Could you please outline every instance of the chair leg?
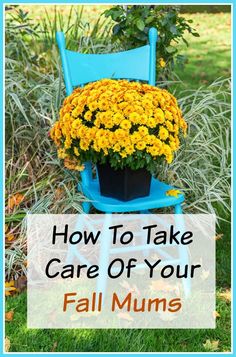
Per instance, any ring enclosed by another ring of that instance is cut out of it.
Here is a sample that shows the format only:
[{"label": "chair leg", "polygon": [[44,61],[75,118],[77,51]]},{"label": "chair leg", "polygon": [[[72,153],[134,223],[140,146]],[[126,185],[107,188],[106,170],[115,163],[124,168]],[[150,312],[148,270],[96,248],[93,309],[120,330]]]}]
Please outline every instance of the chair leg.
[{"label": "chair leg", "polygon": [[87,214],[90,212],[91,204],[90,202],[83,202],[82,205],[83,212]]},{"label": "chair leg", "polygon": [[[99,257],[99,266],[100,270],[99,275],[97,279],[97,287],[96,289],[97,293],[102,293],[103,297],[103,303],[105,299],[105,298],[107,283],[107,271],[109,260],[109,253],[111,241],[108,233],[107,235],[103,235],[101,241]],[[103,227],[102,231],[104,232],[108,232],[108,228],[111,224],[112,216],[110,213],[106,213]]]},{"label": "chair leg", "polygon": [[174,213],[177,214],[182,214],[182,209],[181,204],[178,204],[174,206]]},{"label": "chair leg", "polygon": [[[147,249],[144,249],[142,253],[144,257],[148,257],[150,254],[150,248],[145,248]],[[150,214],[152,213],[148,210],[142,210],[141,209],[140,214]],[[144,235],[143,237],[142,242],[145,246],[146,241],[146,237]]]},{"label": "chair leg", "polygon": [[[179,204],[174,207],[175,214],[177,215],[175,219],[176,225],[178,229],[179,230],[183,232],[185,227],[184,226],[184,220],[181,204]],[[178,246],[180,263],[183,267],[187,264],[189,264],[189,256],[188,249],[186,246],[180,245]],[[183,284],[184,294],[186,298],[189,297],[189,296],[191,292],[191,281],[189,277],[185,278],[183,278]]]}]

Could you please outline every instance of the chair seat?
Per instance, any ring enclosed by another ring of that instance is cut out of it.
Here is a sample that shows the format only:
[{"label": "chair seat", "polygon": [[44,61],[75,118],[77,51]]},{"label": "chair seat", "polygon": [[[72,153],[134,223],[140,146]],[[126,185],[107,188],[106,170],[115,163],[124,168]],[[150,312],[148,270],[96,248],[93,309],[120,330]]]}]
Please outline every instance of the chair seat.
[{"label": "chair seat", "polygon": [[98,179],[95,179],[90,182],[89,186],[82,186],[82,190],[84,194],[91,202],[94,207],[99,210],[105,212],[128,212],[145,210],[157,208],[161,208],[170,206],[174,206],[183,202],[184,200],[184,195],[179,193],[178,197],[169,196],[165,195],[168,190],[175,189],[174,187],[166,184],[156,179],[152,178],[150,192],[149,196],[139,198],[127,201],[123,201],[113,198],[102,196],[100,192],[99,184]]}]

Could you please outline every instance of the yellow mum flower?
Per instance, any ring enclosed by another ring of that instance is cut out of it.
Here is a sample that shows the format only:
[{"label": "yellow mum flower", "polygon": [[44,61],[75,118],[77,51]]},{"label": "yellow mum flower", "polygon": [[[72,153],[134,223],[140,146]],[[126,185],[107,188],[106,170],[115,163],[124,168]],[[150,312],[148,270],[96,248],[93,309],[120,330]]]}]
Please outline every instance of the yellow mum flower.
[{"label": "yellow mum flower", "polygon": [[156,110],[155,108],[154,115],[154,116],[157,122],[158,123],[162,124],[164,122],[165,118],[164,111],[163,113],[162,109],[158,108]]},{"label": "yellow mum flower", "polygon": [[80,146],[81,150],[86,151],[87,151],[89,147],[89,143],[87,141],[83,140],[80,141]]},{"label": "yellow mum flower", "polygon": [[174,131],[174,129],[172,128],[174,128],[172,123],[170,121],[166,121],[165,124],[165,125],[169,132],[170,131]]},{"label": "yellow mum flower", "polygon": [[106,121],[104,125],[106,129],[107,127],[108,129],[113,127],[114,125],[113,121],[111,120],[113,119],[110,119]]},{"label": "yellow mum flower", "polygon": [[[74,118],[77,118],[80,113],[77,107],[71,112],[73,113],[71,113]],[[69,113],[65,113],[68,114],[69,116]]]},{"label": "yellow mum flower", "polygon": [[113,119],[114,124],[118,125],[120,124],[123,119],[124,121],[124,115],[120,113],[116,113],[114,114],[112,119]]},{"label": "yellow mum flower", "polygon": [[125,119],[120,123],[120,126],[121,128],[126,130],[130,129],[132,125],[129,120]]},{"label": "yellow mum flower", "polygon": [[62,159],[66,158],[67,154],[66,156],[66,152],[65,149],[61,148],[57,150],[58,158]]},{"label": "yellow mum flower", "polygon": [[147,122],[147,126],[149,126],[151,128],[155,128],[157,124],[154,118],[149,118]]},{"label": "yellow mum flower", "polygon": [[71,105],[72,103],[75,107],[78,103],[78,97],[76,97],[71,101]]},{"label": "yellow mum flower", "polygon": [[78,119],[74,120],[72,124],[72,128],[77,129],[81,126],[82,122],[81,119]]},{"label": "yellow mum flower", "polygon": [[92,117],[92,113],[90,110],[86,112],[84,116],[84,118],[88,121],[90,121]]},{"label": "yellow mum flower", "polygon": [[163,58],[160,58],[159,63],[160,67],[164,68],[166,65],[166,63]]},{"label": "yellow mum flower", "polygon": [[171,112],[166,110],[165,113],[165,117],[166,119],[171,121],[172,119],[173,121],[173,116]]},{"label": "yellow mum flower", "polygon": [[132,93],[125,93],[124,98],[125,101],[130,101],[131,103],[134,99],[134,95],[133,97]]},{"label": "yellow mum flower", "polygon": [[143,136],[149,135],[148,134],[148,128],[144,126],[140,126],[138,129],[139,133]]},{"label": "yellow mum flower", "polygon": [[136,148],[139,150],[144,150],[146,147],[146,143],[144,141],[140,141],[136,144]]},{"label": "yellow mum flower", "polygon": [[95,101],[94,101],[90,103],[88,107],[90,108],[88,109],[92,112],[95,111],[98,107],[98,103]]},{"label": "yellow mum flower", "polygon": [[177,150],[177,146],[175,142],[176,141],[170,141],[170,143],[169,144],[172,150],[175,151]]},{"label": "yellow mum flower", "polygon": [[103,149],[109,146],[109,142],[106,137],[100,137],[98,140],[98,145]]},{"label": "yellow mum flower", "polygon": [[147,135],[145,138],[146,143],[150,145],[154,144],[156,138],[155,135]]},{"label": "yellow mum flower", "polygon": [[125,150],[128,155],[130,155],[134,153],[135,151],[134,146],[133,145],[129,145],[127,146],[126,146]]},{"label": "yellow mum flower", "polygon": [[171,154],[166,156],[166,160],[168,164],[172,163],[173,159],[173,155],[171,152]]},{"label": "yellow mum flower", "polygon": [[130,121],[134,123],[138,123],[140,120],[140,115],[138,113],[134,112],[130,113],[129,117]]},{"label": "yellow mum flower", "polygon": [[121,151],[123,152],[120,152],[120,156],[123,158],[126,158],[127,157],[127,153],[125,151]]},{"label": "yellow mum flower", "polygon": [[84,165],[79,164],[78,162],[72,159],[70,159],[66,158],[64,161],[64,166],[69,169],[72,170],[80,171],[84,170]]},{"label": "yellow mum flower", "polygon": [[169,145],[165,144],[163,144],[163,154],[166,156],[170,156],[172,152],[172,151]]},{"label": "yellow mum flower", "polygon": [[113,147],[113,151],[115,152],[119,152],[121,149],[121,147],[119,143],[116,143]]},{"label": "yellow mum flower", "polygon": [[159,136],[161,140],[163,140],[167,139],[169,134],[167,129],[162,126],[161,126],[159,130]]},{"label": "yellow mum flower", "polygon": [[118,106],[121,110],[122,110],[128,106],[128,102],[122,101],[124,102],[119,103]]},{"label": "yellow mum flower", "polygon": [[109,108],[109,104],[108,100],[101,100],[98,105],[99,109],[102,110],[108,110]]},{"label": "yellow mum flower", "polygon": [[64,145],[65,149],[69,149],[71,146],[72,142],[71,138],[67,137],[64,143]]},{"label": "yellow mum flower", "polygon": [[74,152],[76,156],[79,156],[80,155],[79,151],[77,147],[74,147]]},{"label": "yellow mum flower", "polygon": [[154,146],[150,147],[148,147],[147,150],[147,152],[151,154],[151,155],[155,157],[155,156],[159,156],[161,153],[160,149],[158,147]]},{"label": "yellow mum flower", "polygon": [[121,128],[122,129],[118,129],[113,133],[115,133],[115,137],[116,137],[118,141],[128,136],[129,134],[127,131]]},{"label": "yellow mum flower", "polygon": [[131,136],[131,140],[133,144],[134,142],[134,144],[141,140],[141,136],[140,133],[136,132],[134,132]]}]

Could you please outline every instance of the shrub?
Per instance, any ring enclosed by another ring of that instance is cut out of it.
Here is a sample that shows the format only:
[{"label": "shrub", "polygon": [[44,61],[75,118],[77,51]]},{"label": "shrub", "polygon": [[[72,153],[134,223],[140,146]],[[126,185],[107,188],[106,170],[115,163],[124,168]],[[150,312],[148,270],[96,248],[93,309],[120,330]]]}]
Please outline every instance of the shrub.
[{"label": "shrub", "polygon": [[163,80],[171,76],[175,64],[178,63],[182,65],[186,62],[186,57],[179,54],[177,46],[173,45],[183,41],[188,47],[188,43],[185,38],[184,35],[186,31],[190,33],[194,36],[200,36],[191,26],[192,20],[187,20],[182,16],[180,16],[178,7],[174,6],[164,6],[130,5],[126,7],[119,5],[107,10],[104,13],[106,17],[111,17],[116,24],[113,27],[113,40],[118,41],[125,50],[141,46],[146,45],[148,40],[148,32],[149,28],[154,27],[158,29],[159,38],[157,44],[158,74],[158,78]]}]

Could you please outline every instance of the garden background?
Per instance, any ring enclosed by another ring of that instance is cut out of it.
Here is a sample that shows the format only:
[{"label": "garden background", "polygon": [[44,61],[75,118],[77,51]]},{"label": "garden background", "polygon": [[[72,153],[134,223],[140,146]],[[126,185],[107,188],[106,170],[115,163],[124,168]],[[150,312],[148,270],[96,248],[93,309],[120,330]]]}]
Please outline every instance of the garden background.
[{"label": "garden background", "polygon": [[[141,42],[146,40],[142,35],[149,24],[155,24],[156,18],[150,20],[150,9],[147,13],[148,6],[136,6],[136,11],[140,11],[139,19],[132,19],[131,36],[113,29],[119,19],[115,12],[119,10],[127,13],[127,9],[114,9],[112,14],[102,15],[110,6],[31,5],[7,6],[5,13],[5,91],[6,95],[5,110],[6,142],[6,209],[5,227],[6,261],[6,337],[5,342],[6,350],[13,351],[61,352],[104,351],[136,351],[140,352],[149,351],[230,351],[231,262],[230,257],[230,166],[231,159],[230,126],[231,26],[230,6],[188,6],[174,7],[160,6],[156,7],[161,17],[162,34],[169,34],[168,45],[158,48],[158,85],[165,87],[176,96],[189,125],[188,138],[171,165],[157,168],[157,175],[167,182],[181,188],[186,194],[185,212],[191,213],[202,212],[216,213],[218,219],[216,240],[217,254],[217,307],[215,313],[217,328],[213,330],[26,330],[26,274],[27,262],[25,213],[72,213],[81,211],[81,202],[87,199],[75,191],[79,175],[65,169],[57,159],[54,147],[48,136],[49,129],[57,117],[65,92],[61,71],[61,66],[55,40],[55,31],[63,29],[67,34],[69,48],[86,53],[103,53],[123,50],[125,46],[134,46],[132,32],[134,37],[139,33]],[[187,20],[191,30],[179,25]]]}]

